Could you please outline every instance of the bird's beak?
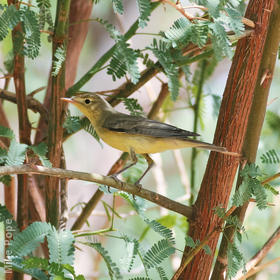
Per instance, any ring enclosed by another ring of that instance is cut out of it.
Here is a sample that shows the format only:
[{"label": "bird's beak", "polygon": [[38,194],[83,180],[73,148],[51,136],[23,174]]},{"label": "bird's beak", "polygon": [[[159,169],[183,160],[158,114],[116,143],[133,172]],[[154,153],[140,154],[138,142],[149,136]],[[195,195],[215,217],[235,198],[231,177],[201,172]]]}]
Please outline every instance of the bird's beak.
[{"label": "bird's beak", "polygon": [[61,100],[62,100],[69,103],[75,103],[73,99],[71,98],[61,98]]}]

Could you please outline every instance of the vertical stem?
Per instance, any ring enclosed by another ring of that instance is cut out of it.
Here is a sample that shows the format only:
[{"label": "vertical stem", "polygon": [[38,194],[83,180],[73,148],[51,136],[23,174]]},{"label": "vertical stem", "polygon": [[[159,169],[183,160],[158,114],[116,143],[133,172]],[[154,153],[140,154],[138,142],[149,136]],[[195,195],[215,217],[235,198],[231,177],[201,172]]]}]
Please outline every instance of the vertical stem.
[{"label": "vertical stem", "polygon": [[[14,51],[14,67],[13,76],[16,94],[17,102],[18,116],[19,130],[19,134],[20,142],[30,145],[30,140],[31,126],[28,118],[27,111],[26,95],[25,78],[25,60],[24,56],[20,53]],[[17,211],[17,220],[19,228],[22,230],[27,227],[28,223],[28,179],[27,175],[18,175],[18,188]],[[20,23],[13,29],[12,33],[13,49],[23,49],[23,42],[17,38],[22,36],[22,24]],[[8,3],[9,5],[13,4],[19,7],[18,1],[9,1]],[[14,46],[20,42],[21,42],[21,48]]]},{"label": "vertical stem", "polygon": [[[64,61],[57,76],[53,76],[51,80],[51,86],[52,90],[51,95],[50,113],[48,142],[49,152],[49,158],[54,167],[60,167],[61,158],[63,133],[63,114],[61,98],[65,96],[65,61]],[[53,60],[52,68],[53,70],[55,59],[56,61],[55,54],[58,48],[62,48],[66,50],[68,31],[68,20],[71,0],[58,0],[57,5],[56,19],[53,42],[53,55],[52,62]],[[59,179],[52,177],[48,177],[46,184],[46,214],[47,220],[56,227],[58,226],[59,212]]]},{"label": "vertical stem", "polygon": [[[203,86],[205,78],[205,71],[207,66],[207,62],[206,60],[202,60],[201,65],[199,65],[200,69],[200,74],[197,92],[196,100],[194,106],[194,115],[193,130],[196,134],[197,133],[198,127],[199,114],[200,108],[200,104],[203,88]],[[191,191],[190,204],[193,204],[194,197],[193,195],[193,191],[195,187],[195,163],[197,155],[197,149],[193,147],[191,157],[191,172],[190,185]]]}]

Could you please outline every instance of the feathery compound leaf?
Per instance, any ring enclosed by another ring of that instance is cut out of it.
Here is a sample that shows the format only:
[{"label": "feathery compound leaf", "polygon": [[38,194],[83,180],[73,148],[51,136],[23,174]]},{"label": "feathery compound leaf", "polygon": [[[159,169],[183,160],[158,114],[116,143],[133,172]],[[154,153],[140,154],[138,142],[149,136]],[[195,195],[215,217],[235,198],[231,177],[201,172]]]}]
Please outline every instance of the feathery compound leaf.
[{"label": "feathery compound leaf", "polygon": [[4,176],[0,176],[0,182],[1,182],[6,186],[10,186],[12,178],[10,175],[2,175]]},{"label": "feathery compound leaf", "polygon": [[40,36],[40,29],[39,24],[37,18],[37,16],[34,11],[30,10],[31,9],[24,8],[21,12],[21,19],[23,23],[23,29],[25,34],[24,47],[24,54],[33,59],[38,56],[41,43]]},{"label": "feathery compound leaf", "polygon": [[171,255],[175,253],[175,248],[171,246],[170,245],[169,241],[167,239],[163,239],[153,245],[146,253],[143,260],[147,266],[148,268],[152,268],[158,266],[163,260],[167,258]]},{"label": "feathery compound leaf", "polygon": [[0,136],[2,137],[6,137],[10,139],[16,138],[15,137],[14,132],[10,129],[6,127],[0,125]]},{"label": "feathery compound leaf", "polygon": [[111,75],[114,82],[118,78],[124,77],[127,71],[130,76],[132,83],[137,83],[140,77],[140,74],[137,61],[138,56],[139,56],[137,52],[130,48],[128,43],[125,40],[124,36],[111,24],[106,21],[97,18],[96,21],[102,24],[106,29],[109,33],[111,38],[115,40],[116,43],[113,55],[107,70],[107,74]]},{"label": "feathery compound leaf", "polygon": [[38,17],[39,25],[40,29],[44,29],[46,22],[49,26],[48,30],[50,31],[53,30],[53,22],[51,12],[51,5],[49,0],[36,0],[37,4],[39,8],[39,19]]},{"label": "feathery compound leaf", "polygon": [[50,230],[47,236],[49,252],[49,256],[50,262],[53,262],[61,264],[68,264],[73,265],[74,259],[74,245],[73,247],[74,241],[75,241],[72,233],[68,230],[59,231],[59,233],[56,229],[52,228],[54,229]]},{"label": "feathery compound leaf", "polygon": [[175,240],[173,235],[172,230],[164,226],[155,220],[150,220],[146,218],[144,220],[154,231],[158,233],[163,237],[168,240],[168,242],[172,245],[176,244],[175,243]]},{"label": "feathery compound leaf", "polygon": [[244,265],[244,258],[242,254],[239,250],[235,244],[229,244],[227,254],[228,258],[227,277],[231,278],[230,279],[235,276],[237,272],[240,268],[243,263]]},{"label": "feathery compound leaf", "polygon": [[49,224],[44,222],[34,222],[21,232],[15,235],[13,240],[10,243],[9,249],[12,253],[12,255],[17,256],[25,256],[29,254],[35,249],[38,247],[39,243],[43,243],[44,239],[48,233],[52,228],[53,227]]},{"label": "feathery compound leaf", "polygon": [[63,124],[63,128],[65,128],[67,132],[67,133],[71,134],[76,132],[80,130],[82,127],[80,117],[76,116],[72,116],[68,115],[67,116]]},{"label": "feathery compound leaf", "polygon": [[7,150],[0,148],[0,165],[2,165],[6,162],[7,154]]},{"label": "feathery compound leaf", "polygon": [[61,68],[63,63],[64,63],[66,56],[66,51],[64,47],[64,46],[62,47],[58,47],[56,50],[54,55],[55,59],[53,63],[53,67],[52,76],[57,76]]},{"label": "feathery compound leaf", "polygon": [[208,23],[204,22],[191,23],[188,19],[184,18],[178,18],[173,24],[164,34],[173,47],[179,47],[187,44],[187,42],[191,42],[200,47],[202,47],[206,44],[208,37]]},{"label": "feathery compound leaf", "polygon": [[0,203],[0,222],[3,222],[5,226],[6,230],[6,231],[13,232],[13,234],[17,233],[18,231],[18,229],[17,224],[15,220],[13,220],[13,216],[12,215],[8,210],[5,205],[1,205]]},{"label": "feathery compound leaf", "polygon": [[275,164],[280,163],[280,160],[275,149],[272,149],[266,152],[267,153],[262,154],[260,158],[261,158],[261,162],[267,164]]},{"label": "feathery compound leaf", "polygon": [[102,142],[101,144],[100,139],[94,128],[90,122],[89,119],[85,118],[83,118],[80,120],[81,126],[84,130],[90,134],[98,141],[101,146],[102,146]]},{"label": "feathery compound leaf", "polygon": [[151,13],[151,4],[150,0],[137,0],[138,8],[140,13],[139,22],[139,26],[140,28],[144,28],[147,24],[148,20],[149,22],[149,17]]},{"label": "feathery compound leaf", "polygon": [[22,165],[25,159],[25,154],[28,147],[26,144],[21,144],[12,139],[7,155],[6,165],[9,166],[16,165]]},{"label": "feathery compound leaf", "polygon": [[188,235],[187,234],[185,238],[186,246],[193,248],[195,248],[197,245],[196,241],[195,243],[194,240]]},{"label": "feathery compound leaf", "polygon": [[237,191],[234,194],[232,200],[233,205],[237,206],[237,207],[241,206],[251,198],[251,193],[248,182],[248,179],[243,179],[243,180]]},{"label": "feathery compound leaf", "polygon": [[211,33],[212,37],[211,41],[212,41],[214,52],[217,59],[218,60],[222,59],[224,57],[222,56],[232,57],[232,54],[231,45],[226,33],[225,29],[222,24],[217,21],[213,22],[215,23],[210,23],[209,26],[209,30]]},{"label": "feathery compound leaf", "polygon": [[236,35],[241,35],[244,31],[245,30],[244,25],[241,20],[242,20],[242,16],[240,12],[237,9],[227,8],[224,10],[227,12],[228,18],[228,23],[229,27],[232,31],[236,33]]},{"label": "feathery compound leaf", "polygon": [[100,243],[84,243],[87,245],[97,250],[103,258],[105,262],[108,269],[110,278],[113,280],[115,276],[116,279],[123,279],[123,278],[118,267],[117,266],[112,260],[108,253],[105,249]]},{"label": "feathery compound leaf", "polygon": [[47,159],[46,155],[48,151],[48,147],[47,147],[46,143],[42,142],[36,146],[31,146],[30,148],[39,158],[43,166],[49,167],[53,167],[52,166],[51,162]]},{"label": "feathery compound leaf", "polygon": [[9,28],[10,30],[12,29],[19,23],[21,18],[20,16],[20,12],[16,9],[15,5],[11,5],[7,6],[8,5],[3,5],[1,10],[4,10],[0,17],[0,41],[4,39],[8,34],[9,32]]},{"label": "feathery compound leaf", "polygon": [[139,104],[137,99],[133,98],[118,98],[123,101],[124,104],[126,109],[130,112],[130,115],[135,116],[142,116],[144,114],[143,109],[140,104]]},{"label": "feathery compound leaf", "polygon": [[176,100],[177,97],[179,93],[179,71],[178,67],[174,62],[171,55],[169,46],[165,42],[161,41],[157,42],[155,39],[152,46],[152,47],[148,48],[151,49],[154,54],[158,59],[163,68],[165,73],[168,78],[168,84],[169,90],[171,94],[172,100]]},{"label": "feathery compound leaf", "polygon": [[123,14],[124,10],[123,4],[122,0],[112,0],[114,12],[116,13]]},{"label": "feathery compound leaf", "polygon": [[158,279],[163,280],[168,280],[168,277],[167,277],[165,272],[163,268],[161,267],[156,267],[156,269],[158,273],[160,278]]},{"label": "feathery compound leaf", "polygon": [[135,261],[135,259],[139,251],[139,242],[134,238],[135,239],[130,238],[126,235],[122,237],[125,242],[126,248],[125,263],[127,263],[128,271],[129,272],[130,272],[132,268]]}]

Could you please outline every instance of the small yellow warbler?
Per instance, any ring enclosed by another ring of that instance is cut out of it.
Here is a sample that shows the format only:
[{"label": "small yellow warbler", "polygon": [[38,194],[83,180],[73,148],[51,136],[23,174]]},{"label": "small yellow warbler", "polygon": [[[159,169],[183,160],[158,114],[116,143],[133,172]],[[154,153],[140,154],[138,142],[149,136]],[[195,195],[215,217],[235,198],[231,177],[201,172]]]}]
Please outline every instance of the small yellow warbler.
[{"label": "small yellow warbler", "polygon": [[148,154],[161,152],[167,150],[178,149],[188,147],[194,147],[234,155],[236,153],[227,152],[226,148],[189,138],[191,136],[200,136],[198,134],[184,130],[168,124],[149,119],[139,116],[133,116],[116,111],[109,103],[96,94],[90,93],[76,95],[71,98],[62,98],[62,100],[73,104],[88,118],[99,136],[105,143],[117,149],[125,152],[129,152],[132,160],[131,164],[120,171],[115,175],[119,174],[136,163],[137,159],[136,154],[142,154],[148,162],[148,167],[136,183],[137,185],[153,165],[153,161]]}]

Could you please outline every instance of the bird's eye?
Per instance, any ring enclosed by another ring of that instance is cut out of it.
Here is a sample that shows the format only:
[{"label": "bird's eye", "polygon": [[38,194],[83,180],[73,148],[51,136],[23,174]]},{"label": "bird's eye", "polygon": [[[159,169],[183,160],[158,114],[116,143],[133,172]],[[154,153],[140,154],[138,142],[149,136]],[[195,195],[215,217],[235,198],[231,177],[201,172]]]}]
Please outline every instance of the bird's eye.
[{"label": "bird's eye", "polygon": [[84,103],[85,101],[85,104],[89,104],[90,103],[90,99],[85,99]]}]

